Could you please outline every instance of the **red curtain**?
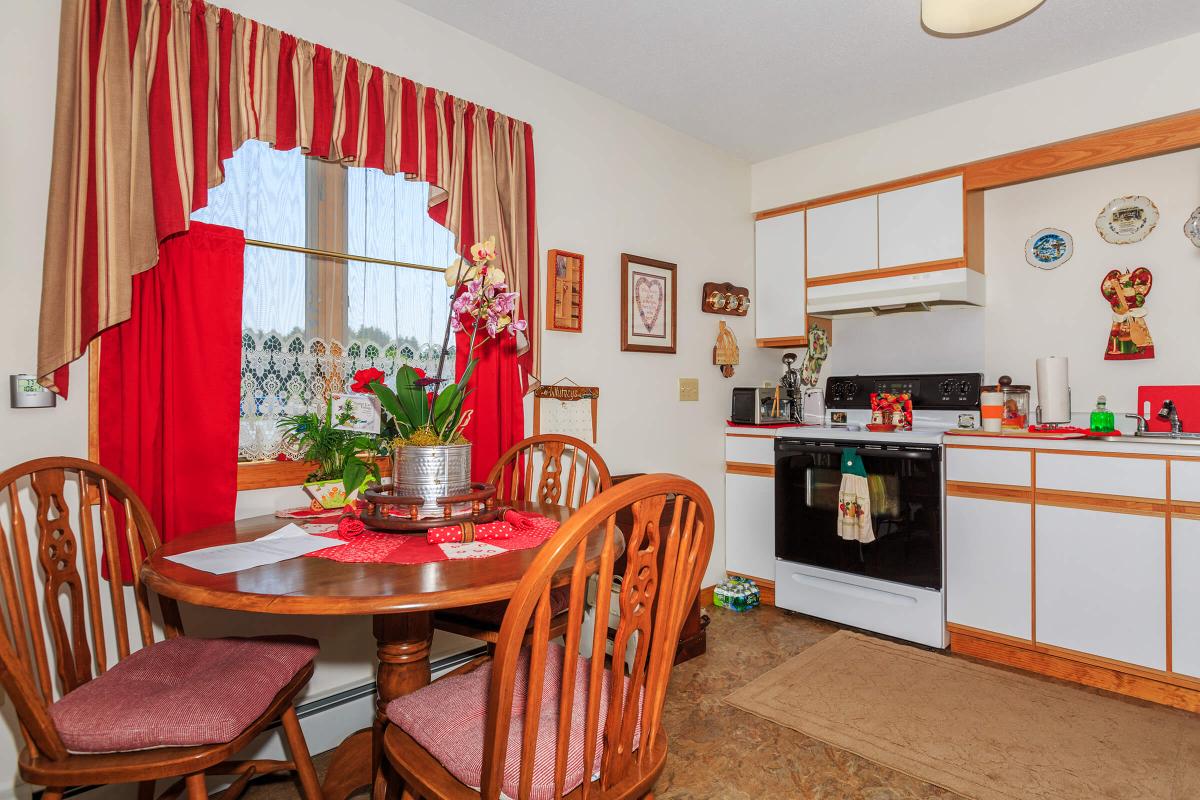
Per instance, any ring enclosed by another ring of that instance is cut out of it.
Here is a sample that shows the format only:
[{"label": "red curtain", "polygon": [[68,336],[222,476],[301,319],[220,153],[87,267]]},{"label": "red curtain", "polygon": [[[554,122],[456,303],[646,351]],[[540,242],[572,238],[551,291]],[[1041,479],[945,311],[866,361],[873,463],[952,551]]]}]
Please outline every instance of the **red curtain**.
[{"label": "red curtain", "polygon": [[[125,479],[146,504],[164,541],[203,527],[233,519],[236,499],[241,350],[244,237],[240,230],[194,222],[189,232],[169,238],[161,244],[158,267],[134,276],[130,319],[102,333],[99,385],[99,455],[101,463]],[[128,570],[126,554],[122,554],[124,572]]]},{"label": "red curtain", "polygon": [[[473,393],[464,401],[464,409],[473,410],[472,419],[465,430],[466,437],[472,444],[472,481],[483,482],[501,454],[524,437],[524,424],[523,397],[525,384],[518,368],[517,349],[514,338],[505,331],[495,340],[486,340],[476,344],[476,357],[480,359],[470,383]],[[468,333],[459,333],[456,340],[457,356],[456,373],[461,374],[467,363],[470,338]]]}]

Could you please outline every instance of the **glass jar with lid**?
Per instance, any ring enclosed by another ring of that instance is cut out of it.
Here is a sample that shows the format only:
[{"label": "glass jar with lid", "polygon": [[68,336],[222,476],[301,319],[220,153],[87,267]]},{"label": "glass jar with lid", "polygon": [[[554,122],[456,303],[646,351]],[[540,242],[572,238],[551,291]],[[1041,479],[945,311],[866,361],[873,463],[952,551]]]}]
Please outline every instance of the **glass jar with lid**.
[{"label": "glass jar with lid", "polygon": [[997,385],[992,391],[1002,394],[1001,433],[1012,433],[1025,432],[1028,427],[1028,417],[1031,394],[1029,385],[1013,385],[1011,376],[1003,375],[999,380]]}]

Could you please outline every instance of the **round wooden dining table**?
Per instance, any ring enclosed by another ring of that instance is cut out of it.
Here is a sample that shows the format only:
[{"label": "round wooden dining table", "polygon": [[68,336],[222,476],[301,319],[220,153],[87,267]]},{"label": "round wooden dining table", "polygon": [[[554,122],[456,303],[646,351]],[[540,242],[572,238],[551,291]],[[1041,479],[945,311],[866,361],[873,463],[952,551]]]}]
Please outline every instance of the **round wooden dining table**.
[{"label": "round wooden dining table", "polygon": [[[169,560],[169,556],[209,547],[254,540],[285,525],[288,521],[268,515],[217,525],[175,539],[154,550],[141,569],[142,580],[152,591],[188,604],[231,610],[290,615],[372,616],[377,650],[377,700],[374,724],[349,736],[336,749],[321,789],[326,800],[340,800],[372,784],[378,771],[386,705],[393,699],[428,685],[431,679],[429,656],[432,637],[431,612],[508,599],[543,546],[505,552],[487,558],[446,560],[420,564],[344,563],[317,557],[302,557],[227,574],[206,573]],[[574,510],[567,507],[517,501],[514,507],[565,522]],[[586,551],[589,569],[598,564],[604,539],[603,525],[590,533]],[[553,585],[568,584],[574,556],[568,558],[554,578]],[[616,535],[616,555],[623,553],[623,537]]]}]

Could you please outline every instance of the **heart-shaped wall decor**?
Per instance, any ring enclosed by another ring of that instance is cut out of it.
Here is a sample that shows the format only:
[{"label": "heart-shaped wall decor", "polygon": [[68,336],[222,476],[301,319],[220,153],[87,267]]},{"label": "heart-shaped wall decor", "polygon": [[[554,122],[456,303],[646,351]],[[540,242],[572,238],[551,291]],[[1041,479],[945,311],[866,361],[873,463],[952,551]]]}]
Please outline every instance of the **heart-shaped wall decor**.
[{"label": "heart-shaped wall decor", "polygon": [[646,332],[652,332],[659,318],[663,311],[665,290],[664,283],[662,279],[638,275],[634,283],[634,304]]}]

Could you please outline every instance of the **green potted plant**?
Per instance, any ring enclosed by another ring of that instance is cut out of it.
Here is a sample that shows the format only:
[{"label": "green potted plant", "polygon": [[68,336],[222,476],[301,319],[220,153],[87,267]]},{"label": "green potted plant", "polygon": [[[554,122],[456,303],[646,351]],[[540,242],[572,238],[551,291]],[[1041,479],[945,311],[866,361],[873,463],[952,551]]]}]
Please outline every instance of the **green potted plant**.
[{"label": "green potted plant", "polygon": [[324,509],[336,509],[344,507],[369,480],[380,480],[380,472],[373,456],[380,448],[375,436],[334,428],[335,420],[332,402],[328,402],[324,418],[311,412],[283,417],[278,424],[283,431],[284,439],[302,453],[304,459],[315,462],[318,468],[308,475],[304,488]]},{"label": "green potted plant", "polygon": [[[404,496],[421,496],[425,501],[420,511],[427,516],[442,513],[436,498],[462,494],[470,489],[471,444],[462,436],[472,412],[463,410],[463,404],[470,391],[469,384],[478,360],[473,356],[478,345],[505,332],[511,335],[526,328],[525,320],[516,319],[518,293],[508,291],[503,271],[492,263],[496,260],[495,237],[470,247],[470,264],[460,258],[446,270],[447,285],[455,289],[446,327],[436,378],[406,365],[397,371],[394,389],[377,379],[365,381],[396,428],[396,437],[391,441],[393,457],[393,493]],[[458,380],[442,387],[442,376],[450,332],[471,331],[468,353],[472,355]]]}]

